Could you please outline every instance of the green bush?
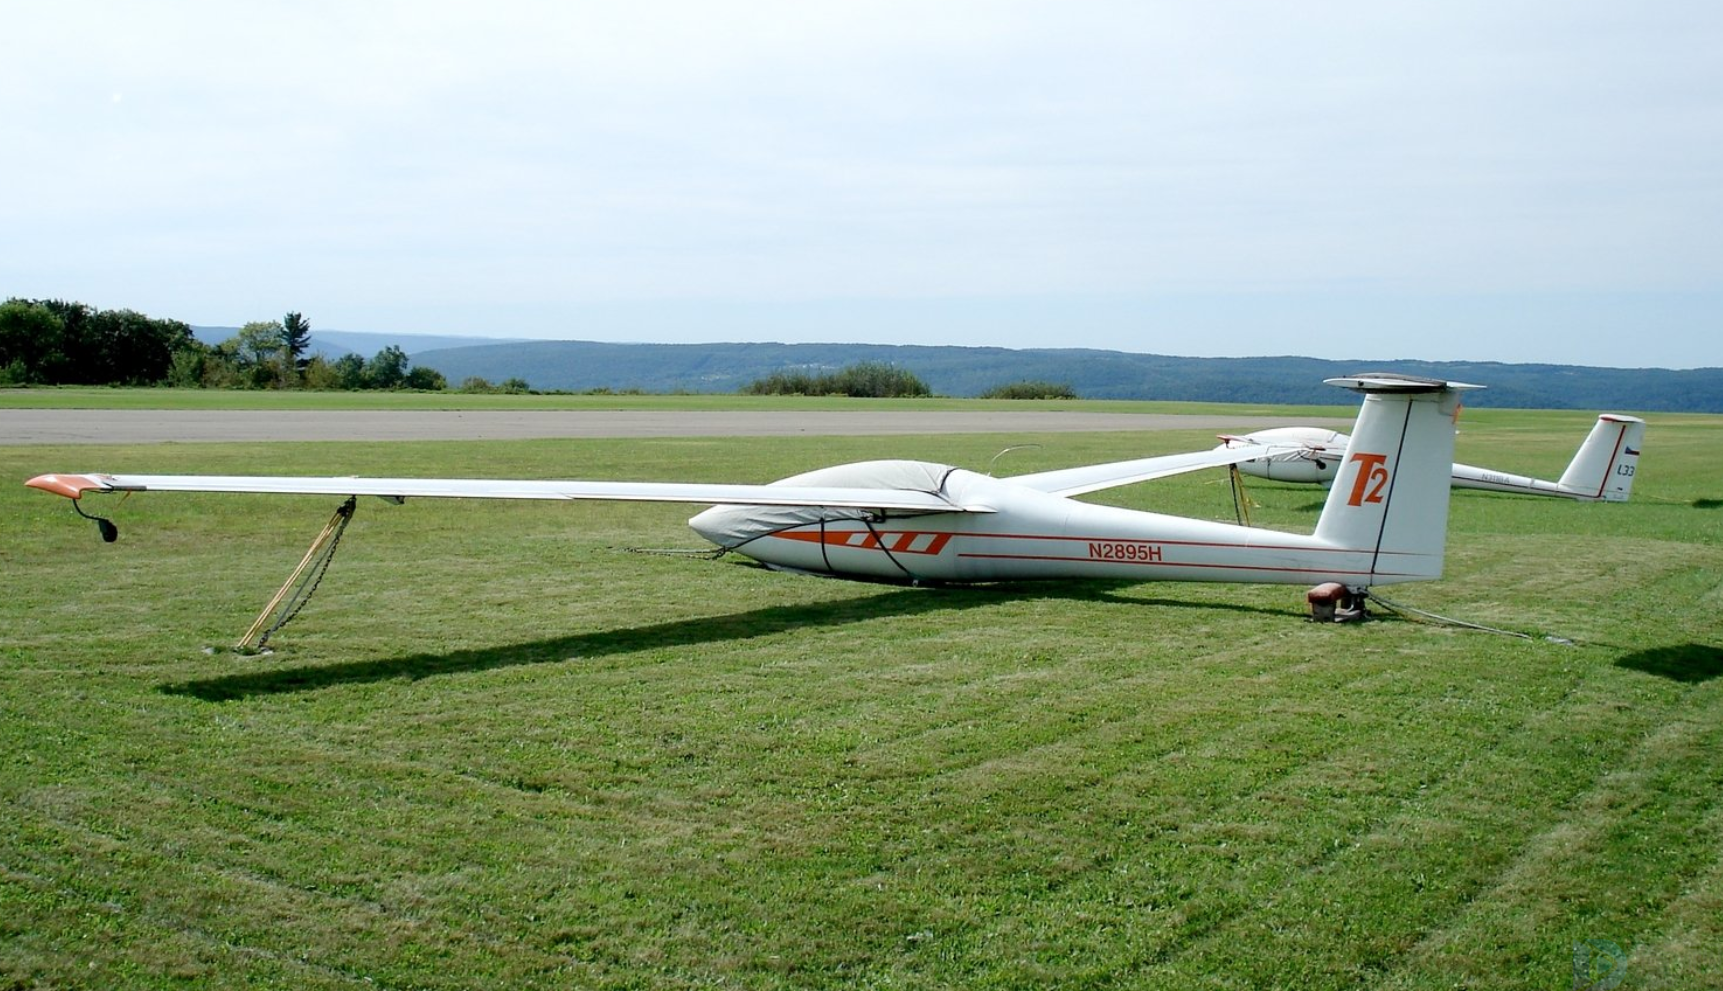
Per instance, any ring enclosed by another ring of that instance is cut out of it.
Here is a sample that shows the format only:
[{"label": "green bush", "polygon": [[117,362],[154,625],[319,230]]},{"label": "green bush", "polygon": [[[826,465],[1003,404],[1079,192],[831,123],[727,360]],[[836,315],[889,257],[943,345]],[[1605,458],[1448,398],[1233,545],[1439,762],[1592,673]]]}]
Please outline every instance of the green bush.
[{"label": "green bush", "polygon": [[1031,380],[996,386],[981,393],[979,398],[992,399],[1029,400],[1056,399],[1077,399],[1077,395],[1070,385]]},{"label": "green bush", "polygon": [[921,379],[908,370],[883,362],[860,362],[831,373],[813,374],[803,371],[779,371],[751,382],[740,390],[744,395],[792,395],[811,396],[838,395],[861,398],[894,398],[931,396],[931,390]]}]

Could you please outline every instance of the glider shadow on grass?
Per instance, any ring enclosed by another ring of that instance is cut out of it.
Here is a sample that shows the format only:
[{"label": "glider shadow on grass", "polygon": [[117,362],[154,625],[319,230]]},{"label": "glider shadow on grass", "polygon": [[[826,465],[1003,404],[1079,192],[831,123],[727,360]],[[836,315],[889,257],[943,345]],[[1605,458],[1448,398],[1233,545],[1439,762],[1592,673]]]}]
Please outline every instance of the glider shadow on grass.
[{"label": "glider shadow on grass", "polygon": [[1682,683],[1700,683],[1723,675],[1723,647],[1696,643],[1689,643],[1650,648],[1624,655],[1614,663],[1618,667],[1638,671]]},{"label": "glider shadow on grass", "polygon": [[256,671],[161,685],[160,691],[217,702],[263,695],[311,691],[338,685],[421,678],[525,665],[558,663],[713,643],[740,641],[810,628],[829,627],[884,618],[977,608],[1030,597],[1128,604],[1136,608],[1157,606],[1227,610],[1285,617],[1289,611],[1241,604],[1119,597],[1113,590],[1136,583],[1093,581],[1051,586],[1035,584],[922,589],[896,588],[863,598],[802,605],[765,607],[733,613],[597,631],[508,645],[371,660]]}]

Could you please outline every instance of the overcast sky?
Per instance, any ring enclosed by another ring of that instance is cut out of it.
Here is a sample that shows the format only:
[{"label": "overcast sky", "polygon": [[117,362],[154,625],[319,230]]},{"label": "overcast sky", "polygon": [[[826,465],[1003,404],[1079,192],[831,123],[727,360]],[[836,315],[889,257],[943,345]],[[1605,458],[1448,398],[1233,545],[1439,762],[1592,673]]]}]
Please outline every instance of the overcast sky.
[{"label": "overcast sky", "polygon": [[0,297],[61,298],[205,324],[235,325],[297,310],[322,329],[658,342],[753,340],[1076,346],[1186,355],[1288,354],[1680,367],[1723,366],[1723,4],[1710,0],[1283,3],[1213,0],[594,2],[56,2],[6,5],[0,76]]}]

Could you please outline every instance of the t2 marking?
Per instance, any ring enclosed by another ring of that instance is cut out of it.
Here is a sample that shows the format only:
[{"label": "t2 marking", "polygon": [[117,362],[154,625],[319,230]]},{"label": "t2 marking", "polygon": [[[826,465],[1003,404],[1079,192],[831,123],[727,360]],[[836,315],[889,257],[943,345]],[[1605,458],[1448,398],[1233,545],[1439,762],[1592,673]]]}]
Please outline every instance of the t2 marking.
[{"label": "t2 marking", "polygon": [[1352,454],[1349,460],[1358,463],[1359,467],[1347,505],[1360,508],[1364,503],[1381,503],[1385,488],[1390,476],[1389,470],[1386,466],[1387,455],[1362,452]]}]

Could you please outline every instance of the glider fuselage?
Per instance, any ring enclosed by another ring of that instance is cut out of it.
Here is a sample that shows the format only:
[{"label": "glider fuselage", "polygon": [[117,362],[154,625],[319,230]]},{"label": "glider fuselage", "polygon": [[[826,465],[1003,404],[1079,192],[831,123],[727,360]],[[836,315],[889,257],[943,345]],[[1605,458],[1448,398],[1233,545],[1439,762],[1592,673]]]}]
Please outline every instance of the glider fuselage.
[{"label": "glider fuselage", "polygon": [[[794,516],[768,506],[716,506],[693,517],[689,525],[712,542],[774,567],[846,577],[917,582],[965,582],[1080,578],[1281,583],[1357,582],[1370,574],[1374,548],[1337,547],[1314,537],[1080,502],[958,469],[927,465],[964,504],[986,504],[992,512],[902,515],[806,510]],[[873,465],[864,463],[831,469],[852,484]],[[1378,565],[1374,582],[1394,582],[1392,570]]]}]

